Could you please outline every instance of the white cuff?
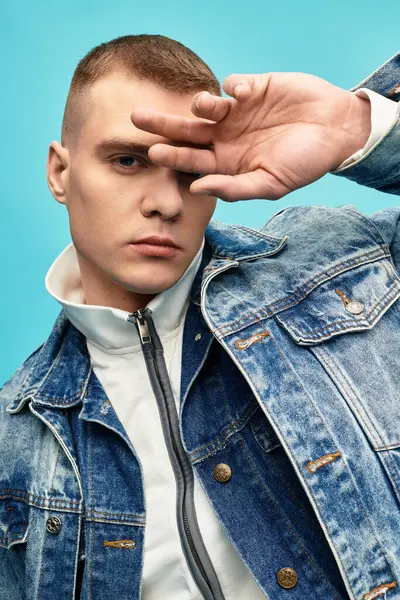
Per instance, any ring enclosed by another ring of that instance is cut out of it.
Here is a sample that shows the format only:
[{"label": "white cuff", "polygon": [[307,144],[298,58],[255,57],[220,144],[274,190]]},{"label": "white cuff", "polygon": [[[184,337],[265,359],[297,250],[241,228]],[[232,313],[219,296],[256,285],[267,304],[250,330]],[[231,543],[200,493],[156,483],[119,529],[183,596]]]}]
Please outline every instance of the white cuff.
[{"label": "white cuff", "polygon": [[396,116],[398,103],[383,96],[373,91],[366,88],[360,88],[354,92],[357,96],[370,99],[371,108],[371,132],[365,146],[357,151],[343,162],[334,170],[330,173],[335,173],[357,161],[361,160],[373,146],[383,138],[391,127]]}]

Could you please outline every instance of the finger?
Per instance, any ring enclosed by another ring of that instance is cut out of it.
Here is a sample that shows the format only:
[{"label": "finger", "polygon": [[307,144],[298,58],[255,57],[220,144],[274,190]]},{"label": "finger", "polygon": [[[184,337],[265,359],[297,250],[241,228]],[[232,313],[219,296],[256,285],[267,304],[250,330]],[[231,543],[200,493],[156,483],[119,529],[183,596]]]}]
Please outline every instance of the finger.
[{"label": "finger", "polygon": [[276,200],[282,197],[291,191],[270,174],[263,169],[258,169],[253,172],[231,176],[229,175],[209,175],[193,182],[190,187],[190,192],[194,194],[208,194],[229,202],[251,199],[261,199]]},{"label": "finger", "polygon": [[268,84],[269,78],[269,74],[232,74],[225,79],[222,86],[225,92],[236,99],[239,102],[243,102],[250,98],[258,91],[265,90]]},{"label": "finger", "polygon": [[211,150],[199,149],[187,147],[178,147],[166,144],[154,144],[149,150],[148,155],[151,161],[157,164],[180,171],[204,174],[216,173],[216,161],[214,152]]},{"label": "finger", "polygon": [[210,123],[199,119],[192,119],[160,112],[144,108],[133,109],[131,116],[131,120],[137,128],[175,140],[185,142],[190,142],[196,144],[210,144],[212,140],[214,123]]},{"label": "finger", "polygon": [[213,95],[206,91],[204,91],[195,95],[193,101],[191,109],[194,114],[203,118],[218,122],[225,118],[229,112],[233,103],[232,99]]}]

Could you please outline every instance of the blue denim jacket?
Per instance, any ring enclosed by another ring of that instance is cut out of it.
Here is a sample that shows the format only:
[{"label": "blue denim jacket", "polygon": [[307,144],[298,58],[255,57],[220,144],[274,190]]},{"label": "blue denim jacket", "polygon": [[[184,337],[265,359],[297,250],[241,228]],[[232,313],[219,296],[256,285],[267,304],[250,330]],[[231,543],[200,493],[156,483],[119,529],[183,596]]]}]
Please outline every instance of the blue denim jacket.
[{"label": "blue denim jacket", "polygon": [[[400,209],[386,209],[367,217],[349,205],[333,209],[318,206],[286,208],[276,213],[262,230],[211,222],[207,230],[202,265],[195,280],[184,329],[180,419],[180,431],[186,453],[232,543],[268,598],[275,600],[400,599],[400,336]],[[139,459],[90,364],[84,337],[61,311],[49,337],[0,389],[0,600],[140,599],[145,525],[145,503]],[[391,193],[400,192],[399,161],[394,159],[399,144],[400,122],[364,160],[340,174]],[[368,87],[397,100],[393,92],[400,79],[400,53],[368,79]],[[282,566],[296,570],[298,582],[287,590],[276,579]],[[221,483],[212,475],[215,465],[226,462],[233,472],[229,482]],[[135,544],[113,545],[112,540],[134,540]]]}]

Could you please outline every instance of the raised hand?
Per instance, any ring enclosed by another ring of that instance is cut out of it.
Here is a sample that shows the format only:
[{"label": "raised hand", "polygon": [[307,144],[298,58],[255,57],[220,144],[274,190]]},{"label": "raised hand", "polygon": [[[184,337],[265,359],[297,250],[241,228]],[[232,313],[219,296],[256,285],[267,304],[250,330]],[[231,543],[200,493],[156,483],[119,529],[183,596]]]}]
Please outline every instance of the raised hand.
[{"label": "raised hand", "polygon": [[301,73],[268,73],[264,74],[232,74],[223,81],[223,89],[231,98],[215,96],[205,91],[195,94],[191,109],[196,118],[191,119],[144,109],[135,109],[131,115],[132,122],[138,128],[186,144],[182,146],[155,144],[150,148],[149,157],[154,163],[182,171],[199,173],[204,176],[191,183],[191,193],[208,193],[227,201],[260,198],[275,200],[318,179],[335,168],[366,143],[370,133],[370,100],[361,98],[313,75]]}]

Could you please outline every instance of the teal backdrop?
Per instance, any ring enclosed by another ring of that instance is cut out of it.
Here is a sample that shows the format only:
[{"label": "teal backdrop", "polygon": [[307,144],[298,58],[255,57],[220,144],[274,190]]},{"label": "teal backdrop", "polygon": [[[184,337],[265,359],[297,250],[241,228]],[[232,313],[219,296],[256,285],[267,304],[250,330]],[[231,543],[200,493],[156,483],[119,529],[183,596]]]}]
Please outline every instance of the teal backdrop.
[{"label": "teal backdrop", "polygon": [[[209,64],[221,82],[230,73],[256,73],[272,71],[300,71],[314,74],[346,89],[358,83],[398,50],[400,11],[400,1],[338,0],[332,2],[288,0],[284,1],[250,0],[243,2],[216,0],[189,1],[113,2],[102,0],[71,0],[67,2],[21,1],[8,2],[0,0],[1,93],[0,97],[1,165],[2,180],[0,249],[1,263],[1,302],[0,321],[1,341],[0,386],[12,374],[28,355],[46,339],[61,307],[45,290],[44,279],[49,266],[65,246],[71,242],[66,209],[53,200],[46,182],[46,161],[49,142],[60,139],[60,129],[64,106],[72,74],[78,62],[92,47],[121,35],[145,33],[162,34],[178,40],[193,49]],[[215,217],[222,221],[260,227],[275,212],[288,205],[319,204],[330,206],[352,203],[368,214],[380,208],[398,205],[398,197],[366,189],[328,174],[319,181],[276,202],[257,200],[230,204],[219,201]]]}]

